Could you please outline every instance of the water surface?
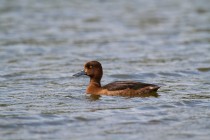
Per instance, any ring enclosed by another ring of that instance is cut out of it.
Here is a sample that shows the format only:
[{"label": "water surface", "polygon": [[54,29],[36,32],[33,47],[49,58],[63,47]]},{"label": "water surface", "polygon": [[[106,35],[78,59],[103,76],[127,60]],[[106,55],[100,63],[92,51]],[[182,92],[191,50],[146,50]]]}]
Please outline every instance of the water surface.
[{"label": "water surface", "polygon": [[[2,140],[17,139],[25,140],[46,139],[86,139],[90,140],[121,139],[173,139],[208,140],[210,136],[210,38],[210,0],[158,0],[117,0],[113,1],[97,0],[88,1],[76,0],[67,1],[63,0],[56,1],[52,0],[0,0],[0,7],[0,123],[0,136]],[[99,60],[103,65],[104,69],[103,84],[117,80],[133,80],[161,85],[158,98],[151,97],[147,98],[132,98],[103,96],[98,99],[94,99],[84,94],[89,79],[85,77],[75,79],[72,75],[83,68],[83,64],[90,60]]]}]

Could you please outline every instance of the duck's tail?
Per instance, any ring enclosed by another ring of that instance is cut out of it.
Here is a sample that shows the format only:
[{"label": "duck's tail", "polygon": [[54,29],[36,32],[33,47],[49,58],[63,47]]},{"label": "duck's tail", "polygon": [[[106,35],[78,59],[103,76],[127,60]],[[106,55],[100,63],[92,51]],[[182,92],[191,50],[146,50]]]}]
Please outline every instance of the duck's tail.
[{"label": "duck's tail", "polygon": [[148,88],[152,91],[157,92],[157,91],[160,87],[161,86],[154,85],[152,86],[151,86]]}]

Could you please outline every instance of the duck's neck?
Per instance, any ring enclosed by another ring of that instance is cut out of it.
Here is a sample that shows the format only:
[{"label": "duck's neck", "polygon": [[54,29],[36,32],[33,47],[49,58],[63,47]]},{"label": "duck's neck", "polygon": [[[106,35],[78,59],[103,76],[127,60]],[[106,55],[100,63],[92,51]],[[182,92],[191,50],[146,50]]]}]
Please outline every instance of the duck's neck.
[{"label": "duck's neck", "polygon": [[96,88],[96,87],[101,88],[100,79],[91,78],[90,81],[89,86],[92,86]]},{"label": "duck's neck", "polygon": [[97,94],[102,88],[101,89],[100,79],[90,79],[90,82],[86,90],[86,93],[93,94]]}]

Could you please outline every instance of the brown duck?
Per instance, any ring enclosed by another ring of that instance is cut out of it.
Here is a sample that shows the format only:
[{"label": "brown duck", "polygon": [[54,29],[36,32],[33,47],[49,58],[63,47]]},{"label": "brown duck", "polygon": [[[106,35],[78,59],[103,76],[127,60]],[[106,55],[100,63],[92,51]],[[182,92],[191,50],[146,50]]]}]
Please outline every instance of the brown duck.
[{"label": "brown duck", "polygon": [[101,80],[103,73],[102,65],[97,61],[89,61],[91,62],[87,62],[84,66],[84,70],[78,73],[73,75],[77,77],[82,75],[86,75],[90,77],[90,81],[86,91],[87,94],[98,95],[121,96],[137,97],[154,96],[158,96],[157,91],[160,87],[156,85],[132,81],[118,81],[110,83],[104,86],[101,86]]}]

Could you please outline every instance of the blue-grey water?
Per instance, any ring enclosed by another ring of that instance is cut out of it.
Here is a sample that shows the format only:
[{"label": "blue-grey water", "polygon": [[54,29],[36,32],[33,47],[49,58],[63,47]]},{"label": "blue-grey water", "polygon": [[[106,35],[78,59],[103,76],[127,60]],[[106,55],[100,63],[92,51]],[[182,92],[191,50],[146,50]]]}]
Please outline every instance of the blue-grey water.
[{"label": "blue-grey water", "polygon": [[[170,140],[184,139],[197,140],[209,140],[210,136],[210,8],[210,0],[204,0],[91,0],[87,1],[83,0],[0,0],[0,140],[38,140],[43,139],[84,140],[112,140],[123,139],[140,140]],[[82,69],[84,63],[91,60],[97,60],[101,62],[104,68],[103,85],[116,80],[133,80],[161,85],[159,92],[160,97],[134,98],[103,96],[95,100],[84,93],[89,80],[87,77],[75,78],[71,76]]]}]

